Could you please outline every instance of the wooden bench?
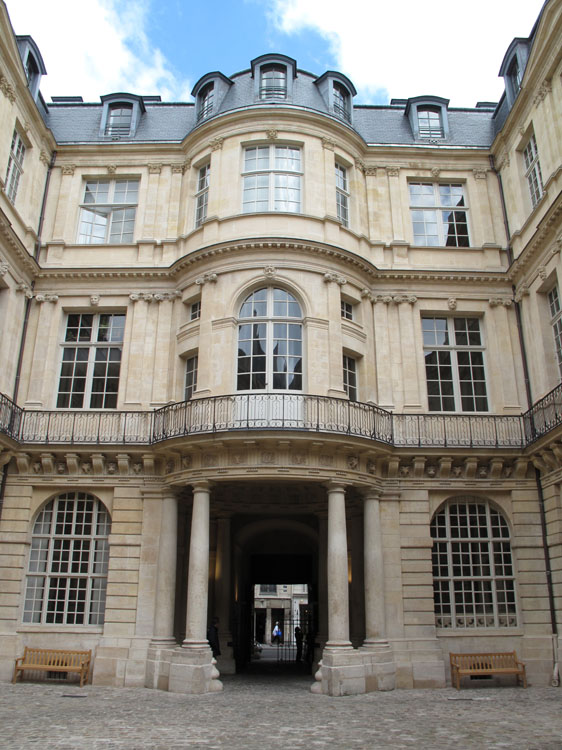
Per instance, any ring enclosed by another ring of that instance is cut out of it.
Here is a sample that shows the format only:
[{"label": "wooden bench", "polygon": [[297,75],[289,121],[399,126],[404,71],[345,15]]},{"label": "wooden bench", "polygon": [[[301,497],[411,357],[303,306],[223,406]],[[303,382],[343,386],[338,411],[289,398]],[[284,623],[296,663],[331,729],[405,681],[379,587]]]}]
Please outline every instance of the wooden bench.
[{"label": "wooden bench", "polygon": [[91,651],[50,649],[25,647],[24,656],[16,658],[13,679],[14,684],[17,680],[18,674],[28,670],[68,673],[73,672],[80,674],[80,688],[87,682],[91,658]]},{"label": "wooden bench", "polygon": [[465,675],[484,676],[490,675],[513,674],[517,675],[517,680],[521,679],[525,688],[527,687],[525,664],[519,661],[515,651],[503,653],[450,653],[451,677],[452,682],[459,691],[460,687],[460,677]]}]

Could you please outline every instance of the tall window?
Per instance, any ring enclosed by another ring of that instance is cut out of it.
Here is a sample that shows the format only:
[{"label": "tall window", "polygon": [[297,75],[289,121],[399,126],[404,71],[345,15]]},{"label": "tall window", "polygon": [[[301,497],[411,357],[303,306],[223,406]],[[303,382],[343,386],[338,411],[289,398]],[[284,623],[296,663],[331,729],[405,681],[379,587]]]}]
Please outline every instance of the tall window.
[{"label": "tall window", "polygon": [[537,146],[535,137],[533,133],[530,138],[528,143],[523,152],[525,167],[525,174],[528,185],[533,208],[536,206],[543,194],[544,190]]},{"label": "tall window", "polygon": [[429,411],[462,411],[466,412],[487,411],[488,406],[484,362],[484,350],[478,318],[469,318],[423,317],[422,325]]},{"label": "tall window", "polygon": [[207,164],[199,169],[197,188],[196,205],[196,215],[195,226],[198,227],[204,222],[207,217],[209,184],[210,174],[210,164]]},{"label": "tall window", "polygon": [[242,304],[239,317],[238,344],[237,390],[283,390],[302,391],[302,315],[299,303],[289,292],[278,288],[263,288],[251,293]]},{"label": "tall window", "polygon": [[502,515],[487,503],[468,497],[448,505],[435,515],[431,523],[431,533],[433,540],[432,564],[433,570],[436,627],[456,629],[517,626],[515,583],[508,525]]},{"label": "tall window", "polygon": [[343,383],[344,389],[348,396],[350,401],[357,401],[357,379],[356,360],[349,356],[343,354]]},{"label": "tall window", "polygon": [[26,148],[21,137],[16,129],[14,129],[11,145],[6,175],[5,188],[7,196],[13,204],[15,201],[20,179],[23,172],[23,162]]},{"label": "tall window", "polygon": [[413,227],[414,245],[433,246],[470,247],[469,238],[466,202],[463,185],[456,183],[444,184],[422,183],[409,183],[411,212]]},{"label": "tall window", "polygon": [[107,120],[105,131],[105,135],[119,137],[128,136],[131,130],[133,107],[131,104],[116,104],[110,106],[108,111]]},{"label": "tall window", "polygon": [[78,625],[102,625],[104,620],[109,552],[108,539],[111,528],[111,522],[108,512],[96,498],[86,493],[70,492],[59,496],[48,503],[39,514],[33,528],[27,578],[23,619],[25,623]]},{"label": "tall window", "polygon": [[196,390],[197,384],[198,356],[196,355],[187,359],[186,362],[185,388],[184,399],[187,400],[191,399],[194,392]]},{"label": "tall window", "polygon": [[343,119],[350,120],[350,99],[348,91],[340,84],[334,81],[333,86],[333,101],[334,113]]},{"label": "tall window", "polygon": [[557,285],[548,293],[548,299],[549,303],[554,340],[555,352],[558,365],[560,379],[562,376],[562,313]]},{"label": "tall window", "polygon": [[117,402],[125,320],[125,314],[69,314],[62,349],[62,360],[57,403],[57,408],[89,408],[96,409],[117,408]]},{"label": "tall window", "polygon": [[286,67],[279,65],[266,65],[261,67],[260,74],[260,99],[285,99],[287,95],[287,71]]},{"label": "tall window", "polygon": [[336,189],[337,215],[339,219],[346,228],[349,224],[349,197],[347,173],[346,168],[337,163],[335,165]]},{"label": "tall window", "polygon": [[511,82],[514,97],[517,95],[521,87],[522,76],[522,72],[520,67],[516,56],[514,56],[513,60],[508,70],[508,76]]},{"label": "tall window", "polygon": [[210,82],[204,87],[199,94],[199,109],[197,119],[200,120],[210,116],[212,114],[214,102],[214,83]]},{"label": "tall window", "polygon": [[301,151],[298,147],[270,145],[245,148],[244,156],[243,197],[243,213],[275,211],[299,213],[301,210]]},{"label": "tall window", "polygon": [[88,180],[85,185],[83,201],[81,208],[78,242],[82,244],[124,244],[133,242],[133,236],[138,195],[139,180],[132,179],[122,180]]},{"label": "tall window", "polygon": [[436,107],[427,107],[417,108],[419,136],[421,138],[444,138],[444,131],[441,116],[441,110]]}]

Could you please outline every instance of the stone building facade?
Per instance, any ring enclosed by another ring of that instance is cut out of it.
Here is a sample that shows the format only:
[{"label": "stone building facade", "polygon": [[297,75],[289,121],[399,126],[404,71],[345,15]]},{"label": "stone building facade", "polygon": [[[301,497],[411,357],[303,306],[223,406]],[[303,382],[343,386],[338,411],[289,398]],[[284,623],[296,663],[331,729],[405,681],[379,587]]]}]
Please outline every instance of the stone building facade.
[{"label": "stone building facade", "polygon": [[[318,655],[312,690],[333,695],[448,684],[448,652],[517,649],[533,685],[556,683],[562,594],[561,422],[562,314],[558,276],[561,272],[562,1],[547,0],[529,37],[514,39],[500,67],[507,88],[499,103],[480,102],[472,109],[453,109],[446,98],[422,95],[380,106],[358,106],[353,82],[335,71],[311,76],[285,55],[265,54],[235,76],[209,72],[194,86],[194,103],[163,103],[157,97],[115,93],[89,104],[76,97],[41,98],[39,81],[47,69],[32,38],[14,35],[4,3],[0,3],[0,166],[0,464],[2,468],[0,538],[0,679],[10,680],[14,659],[27,644],[93,649],[93,683],[193,692],[221,690],[220,674],[242,669],[250,656],[252,590],[259,583],[307,584]],[[222,654],[215,663],[205,636],[210,616],[219,616]]]}]

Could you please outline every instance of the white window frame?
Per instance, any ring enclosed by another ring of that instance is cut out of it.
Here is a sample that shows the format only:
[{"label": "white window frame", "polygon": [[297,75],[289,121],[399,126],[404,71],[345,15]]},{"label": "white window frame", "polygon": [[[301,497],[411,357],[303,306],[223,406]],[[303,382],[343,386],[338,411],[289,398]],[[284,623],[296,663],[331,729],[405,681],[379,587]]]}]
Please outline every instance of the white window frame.
[{"label": "white window frame", "polygon": [[432,556],[434,595],[435,627],[461,631],[474,628],[503,628],[518,627],[516,584],[509,526],[502,514],[491,506],[488,501],[468,496],[456,498],[435,514],[430,526],[433,543]]},{"label": "white window frame", "polygon": [[198,354],[194,354],[186,359],[185,370],[184,400],[190,400],[197,387],[198,363]]},{"label": "white window frame", "polygon": [[[292,294],[285,289],[278,287],[264,287],[256,290],[245,298],[240,308],[238,320],[238,348],[236,388],[237,392],[267,392],[298,393],[303,391],[304,369],[304,350],[302,311],[300,304]],[[286,386],[279,384],[284,378]]]},{"label": "white window frame", "polygon": [[122,102],[109,104],[105,129],[105,136],[125,137],[130,135],[133,121],[133,104]]},{"label": "white window frame", "polygon": [[198,97],[199,109],[197,117],[197,121],[208,118],[212,114],[214,106],[214,82],[211,81],[205,85],[199,93]]},{"label": "white window frame", "polygon": [[535,135],[533,133],[530,137],[526,146],[523,150],[523,156],[525,168],[525,176],[527,181],[532,207],[534,209],[540,201],[544,193],[543,181]]},{"label": "white window frame", "polygon": [[109,556],[108,540],[111,529],[111,518],[108,511],[98,499],[89,494],[81,492],[70,492],[58,496],[45,505],[36,518],[33,528],[28,562],[23,612],[23,623],[49,625],[102,626],[104,621]]},{"label": "white window frame", "polygon": [[288,88],[287,83],[288,75],[288,71],[286,66],[279,63],[267,63],[260,66],[260,79],[259,96],[260,100],[286,100],[288,93]]},{"label": "white window frame", "polygon": [[116,409],[118,404],[120,375],[126,317],[124,313],[103,312],[98,314],[88,313],[69,313],[66,318],[62,342],[56,405],[56,409]]},{"label": "white window frame", "polygon": [[417,246],[432,247],[456,247],[461,248],[470,247],[469,211],[467,201],[465,185],[461,183],[438,183],[413,181],[408,184],[410,199],[410,211],[412,222],[413,244]]},{"label": "white window frame", "polygon": [[[489,412],[489,406],[484,345],[480,318],[473,316],[462,317],[456,316],[422,315],[422,334],[424,345],[424,353],[428,402],[428,411],[437,413],[444,412],[483,413]],[[462,377],[463,373],[471,377]]]},{"label": "white window frame", "polygon": [[350,401],[356,402],[358,399],[358,391],[357,360],[353,357],[344,353],[342,358],[343,370],[343,387]]},{"label": "white window frame", "polygon": [[206,220],[208,211],[208,203],[210,176],[210,163],[207,163],[200,167],[198,173],[196,198],[195,221],[195,228],[199,227]]},{"label": "white window frame", "polygon": [[201,300],[197,300],[192,302],[190,306],[190,321],[198,320],[201,316]]},{"label": "white window frame", "polygon": [[337,217],[345,228],[349,226],[349,186],[348,181],[347,168],[340,163],[336,162],[335,165],[336,192]]},{"label": "white window frame", "polygon": [[340,307],[341,309],[341,318],[347,320],[354,320],[354,307],[353,303],[346,301],[342,299]]},{"label": "white window frame", "polygon": [[333,108],[335,114],[339,117],[349,122],[351,118],[350,112],[351,108],[350,104],[351,100],[350,94],[344,86],[339,81],[333,81],[332,84]]},{"label": "white window frame", "polygon": [[427,105],[418,105],[417,110],[418,133],[420,138],[431,139],[439,139],[444,137],[444,129],[442,117],[442,111],[440,107]]},{"label": "white window frame", "polygon": [[121,178],[113,180],[97,179],[89,179],[85,181],[81,206],[78,233],[78,244],[132,244],[134,240],[135,222],[140,182],[139,178]]},{"label": "white window frame", "polygon": [[551,324],[553,332],[555,354],[558,366],[559,374],[559,378],[562,379],[562,309],[561,307],[558,286],[556,285],[547,293],[551,318]]},{"label": "white window frame", "polygon": [[299,146],[273,144],[266,145],[247,146],[244,151],[242,210],[243,214],[265,212],[302,213],[302,150]]},{"label": "white window frame", "polygon": [[26,149],[26,147],[22,137],[16,128],[14,128],[6,174],[5,185],[5,191],[8,198],[12,203],[15,203],[20,180],[23,173],[23,165]]}]

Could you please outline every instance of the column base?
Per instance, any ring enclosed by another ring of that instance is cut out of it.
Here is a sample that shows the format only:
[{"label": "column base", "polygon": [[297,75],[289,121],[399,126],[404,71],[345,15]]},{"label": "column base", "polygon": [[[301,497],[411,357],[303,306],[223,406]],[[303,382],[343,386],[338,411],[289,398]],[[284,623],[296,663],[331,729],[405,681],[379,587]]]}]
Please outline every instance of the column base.
[{"label": "column base", "polygon": [[168,691],[177,693],[190,694],[202,694],[222,691],[223,686],[219,679],[219,673],[216,667],[216,662],[209,647],[198,649],[191,647],[186,648],[182,645],[181,649],[176,649],[172,652],[169,670]]},{"label": "column base", "polygon": [[376,691],[392,690],[395,686],[396,669],[391,648],[388,644],[376,649],[359,650],[342,648],[338,649],[330,648],[328,643],[322,655],[322,659],[315,677],[316,682],[311,688],[311,692],[337,696],[361,694]]}]

